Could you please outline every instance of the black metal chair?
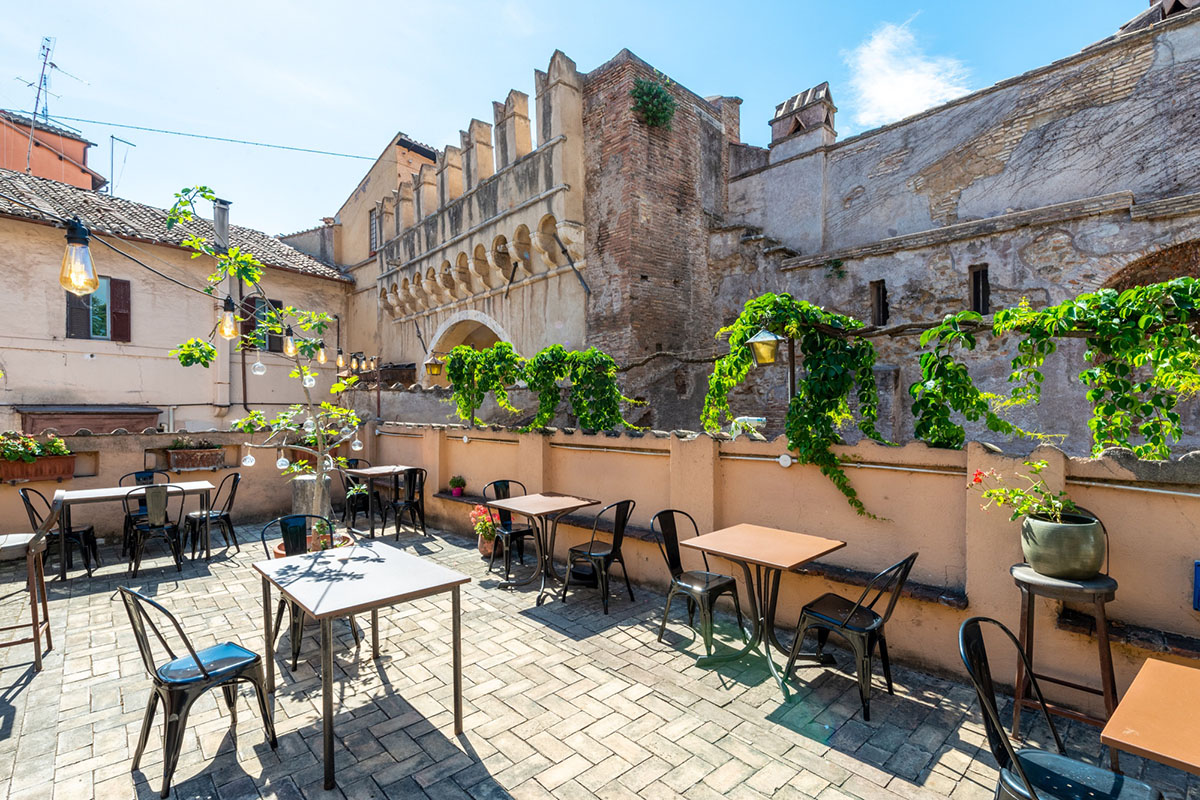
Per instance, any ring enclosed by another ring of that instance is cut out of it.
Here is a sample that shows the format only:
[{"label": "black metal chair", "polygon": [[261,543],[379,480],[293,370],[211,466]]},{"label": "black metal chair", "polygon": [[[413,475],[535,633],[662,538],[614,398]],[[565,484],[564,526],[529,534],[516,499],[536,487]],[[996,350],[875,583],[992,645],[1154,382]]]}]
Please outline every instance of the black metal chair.
[{"label": "black metal chair", "polygon": [[[960,655],[976,691],[980,704],[990,749],[1000,769],[995,795],[997,799],[1012,800],[1161,800],[1161,793],[1149,785],[1101,767],[1068,757],[1028,658],[1014,634],[998,621],[984,617],[972,617],[962,623],[959,633]],[[1004,634],[1015,649],[1024,666],[1055,743],[1057,752],[1028,748],[1015,750],[1000,720],[982,628],[983,623],[994,625]]]},{"label": "black metal chair", "polygon": [[[118,487],[131,486],[145,486],[161,482],[167,484],[171,483],[171,475],[165,470],[146,469],[125,474],[118,481]],[[123,526],[121,554],[123,558],[127,554],[131,529],[135,520],[145,517],[145,502],[141,501],[132,515],[127,511]]]},{"label": "black metal chair", "polygon": [[425,486],[427,471],[422,468],[410,468],[397,477],[396,484],[397,495],[390,505],[395,516],[395,539],[399,540],[401,521],[401,515],[407,512],[411,518],[414,530],[419,526],[421,533],[428,536],[425,521]]},{"label": "black metal chair", "polygon": [[[260,538],[268,559],[275,555],[268,541],[268,532],[278,529],[282,542],[285,557],[303,554],[310,551],[310,537],[317,535],[335,536],[335,528],[331,520],[317,515],[287,515],[270,521],[260,532]],[[295,604],[281,596],[277,609],[273,631],[280,633],[283,614],[286,606],[289,613],[289,626],[291,650],[291,669],[296,670],[303,638],[304,612]],[[360,645],[360,635],[353,615],[349,615],[349,622],[355,646]]]},{"label": "black metal chair", "polygon": [[[511,512],[501,509],[492,509],[498,518],[496,538],[500,543],[503,550],[505,581],[509,579],[511,572],[511,558],[514,547],[517,551],[520,564],[524,564],[525,539],[534,535],[533,528],[527,524],[515,524]],[[508,499],[513,496],[513,486],[518,487],[520,491],[519,496],[527,494],[525,486],[519,481],[507,479],[500,479],[487,484],[483,489],[483,497],[488,500]],[[492,570],[496,555],[495,549],[493,549],[488,569]]]},{"label": "black metal chair", "polygon": [[672,601],[679,593],[687,598],[689,625],[693,626],[695,610],[699,606],[701,621],[701,631],[707,653],[712,654],[713,620],[713,609],[719,596],[726,593],[732,595],[739,631],[745,636],[736,581],[733,577],[710,572],[706,554],[702,553],[705,571],[686,571],[683,567],[679,544],[680,538],[677,516],[681,516],[691,524],[693,538],[699,535],[698,527],[693,517],[682,510],[668,509],[658,512],[651,520],[651,531],[656,534],[656,541],[671,574],[671,582],[657,641],[662,642]]},{"label": "black metal chair", "polygon": [[[68,570],[74,566],[70,548],[73,546],[79,549],[84,565],[85,570],[90,578],[93,572],[93,561],[97,567],[102,565],[93,525],[73,526],[66,533],[63,551],[58,556],[65,560]],[[44,519],[50,514],[51,504],[38,490],[26,487],[18,490],[33,530],[40,528]],[[52,532],[47,538],[47,543],[58,543],[59,537]]]},{"label": "black metal chair", "polygon": [[[185,500],[185,492],[181,487],[165,484],[153,484],[142,487],[134,487],[123,499],[127,519],[131,521],[128,549],[131,577],[136,577],[140,566],[145,545],[149,539],[161,537],[166,541],[174,559],[177,571],[182,571],[183,543],[181,533],[181,525]],[[136,516],[139,505],[144,506],[144,515]],[[179,504],[173,513],[171,506],[176,499]]]},{"label": "black metal chair", "polygon": [[[621,547],[626,526],[636,503],[632,500],[623,500],[609,505],[599,511],[596,515],[589,544],[573,547],[568,550],[567,565],[567,573],[561,595],[562,601],[565,602],[571,579],[571,571],[577,563],[589,565],[596,577],[600,591],[604,613],[608,615],[609,585],[609,572],[613,563],[620,563],[631,602],[634,598],[626,567],[621,554]],[[598,525],[604,513],[614,508],[614,530],[611,544],[596,540],[596,536]]]},{"label": "black metal chair", "polygon": [[[158,703],[164,705],[163,760],[163,780],[160,797],[169,797],[172,777],[178,762],[189,712],[194,702],[209,689],[221,687],[230,714],[232,727],[236,728],[237,682],[248,682],[254,687],[271,749],[277,748],[276,733],[267,703],[262,661],[259,655],[230,641],[196,651],[174,616],[157,602],[135,591],[120,586],[120,591],[144,665],[153,682],[137,746],[132,760],[131,771],[137,770],[149,738]],[[166,617],[188,654],[178,657],[168,644],[167,637],[154,622],[148,608]],[[155,652],[147,627],[164,649],[169,660],[161,665],[155,663]]]},{"label": "black metal chair", "polygon": [[[240,548],[231,518],[234,503],[241,478],[239,471],[226,476],[219,485],[208,513],[210,529],[214,525],[221,531],[226,547],[233,546],[236,552],[240,552]],[[190,543],[190,554],[194,557],[204,528],[205,511],[200,510],[187,513],[184,521],[184,543]]]},{"label": "black metal chair", "polygon": [[[796,637],[791,650],[785,675],[790,674],[799,655],[802,642],[808,629],[815,628],[817,633],[817,655],[822,654],[830,632],[838,633],[848,642],[854,654],[864,720],[869,720],[873,657],[874,651],[878,645],[888,694],[894,694],[884,627],[891,615],[918,554],[913,554],[882,571],[869,582],[856,602],[833,593],[826,593],[803,607],[796,630]],[[874,606],[886,593],[889,599],[882,614],[875,611]],[[867,602],[868,595],[873,591],[875,595]]]},{"label": "black metal chair", "polygon": [[[344,524],[349,516],[349,525],[352,529],[356,524],[357,514],[369,514],[372,495],[374,499],[374,507],[382,517],[381,526],[386,528],[388,506],[382,502],[382,496],[371,481],[366,483],[371,497],[367,492],[351,494],[351,490],[363,484],[363,480],[340,470],[340,477],[346,497],[342,518]],[[350,458],[346,460],[346,469],[360,469],[372,466],[368,460],[360,458]]]}]

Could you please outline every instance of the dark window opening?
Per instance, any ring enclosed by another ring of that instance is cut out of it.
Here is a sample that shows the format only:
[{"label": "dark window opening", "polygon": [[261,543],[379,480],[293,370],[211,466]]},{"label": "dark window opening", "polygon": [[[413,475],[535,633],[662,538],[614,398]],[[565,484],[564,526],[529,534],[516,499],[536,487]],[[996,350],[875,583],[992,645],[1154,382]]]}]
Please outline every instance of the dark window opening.
[{"label": "dark window opening", "polygon": [[378,217],[376,209],[368,209],[369,238],[369,249],[372,254],[376,252],[378,248]]},{"label": "dark window opening", "polygon": [[100,276],[100,286],[94,292],[82,297],[66,293],[66,338],[129,342],[131,338],[131,289],[129,281]]},{"label": "dark window opening", "polygon": [[974,265],[969,268],[969,278],[971,310],[985,316],[990,313],[990,286],[987,265]]},{"label": "dark window opening", "polygon": [[[245,336],[252,335],[257,328],[266,318],[268,307],[268,302],[277,309],[281,309],[285,306],[279,301],[274,299],[266,301],[259,297],[247,297],[243,301],[241,334]],[[266,352],[283,352],[283,336],[271,333],[267,333]],[[257,349],[252,346],[245,349]]]},{"label": "dark window opening", "polygon": [[881,327],[887,324],[889,317],[889,311],[886,284],[885,280],[870,281],[870,298],[871,324],[876,327]]}]

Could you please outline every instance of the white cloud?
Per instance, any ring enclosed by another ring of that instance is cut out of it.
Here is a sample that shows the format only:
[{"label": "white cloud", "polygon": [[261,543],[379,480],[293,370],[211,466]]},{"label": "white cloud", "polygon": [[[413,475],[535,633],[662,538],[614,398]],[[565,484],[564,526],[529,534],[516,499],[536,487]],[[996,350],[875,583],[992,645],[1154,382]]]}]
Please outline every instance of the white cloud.
[{"label": "white cloud", "polygon": [[969,71],[961,61],[952,57],[927,55],[917,43],[910,26],[911,19],[902,24],[885,23],[877,28],[869,38],[842,56],[851,70],[853,123],[864,128],[890,123],[967,93],[969,89]]}]

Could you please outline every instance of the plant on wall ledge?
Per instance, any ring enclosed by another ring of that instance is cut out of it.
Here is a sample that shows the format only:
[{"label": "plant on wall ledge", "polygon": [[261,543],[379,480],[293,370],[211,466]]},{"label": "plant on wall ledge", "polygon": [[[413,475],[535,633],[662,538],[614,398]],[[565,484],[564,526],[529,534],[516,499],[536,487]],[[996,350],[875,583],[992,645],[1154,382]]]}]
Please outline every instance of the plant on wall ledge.
[{"label": "plant on wall ledge", "polygon": [[755,359],[748,341],[763,329],[797,341],[805,368],[794,397],[790,398],[785,425],[789,448],[796,451],[799,462],[815,465],[830,479],[859,515],[872,516],[863,506],[831,447],[841,442],[838,430],[852,418],[849,402],[850,391],[854,391],[858,401],[858,426],[864,435],[877,441],[886,441],[876,428],[878,394],[873,369],[877,353],[869,341],[848,334],[863,327],[863,323],[785,294],[767,294],[747,302],[738,319],[718,332],[718,338],[727,335],[731,352],[716,361],[702,411],[702,422],[708,431],[718,431],[724,418],[735,417],[729,406],[729,392],[744,381]]},{"label": "plant on wall ledge", "polygon": [[658,80],[651,80],[636,78],[630,95],[633,99],[633,109],[648,126],[671,129],[671,122],[676,111],[678,103],[669,90],[671,81],[660,73],[656,73]]}]

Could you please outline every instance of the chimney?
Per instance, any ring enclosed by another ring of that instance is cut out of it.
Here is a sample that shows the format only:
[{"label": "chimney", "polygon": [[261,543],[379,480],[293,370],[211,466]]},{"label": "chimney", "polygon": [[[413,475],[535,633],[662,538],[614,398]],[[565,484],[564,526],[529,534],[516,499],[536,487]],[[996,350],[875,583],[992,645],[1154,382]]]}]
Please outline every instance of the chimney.
[{"label": "chimney", "polygon": [[229,225],[229,213],[230,201],[218,198],[214,202],[214,222],[216,245],[221,252],[228,252],[230,246]]}]

